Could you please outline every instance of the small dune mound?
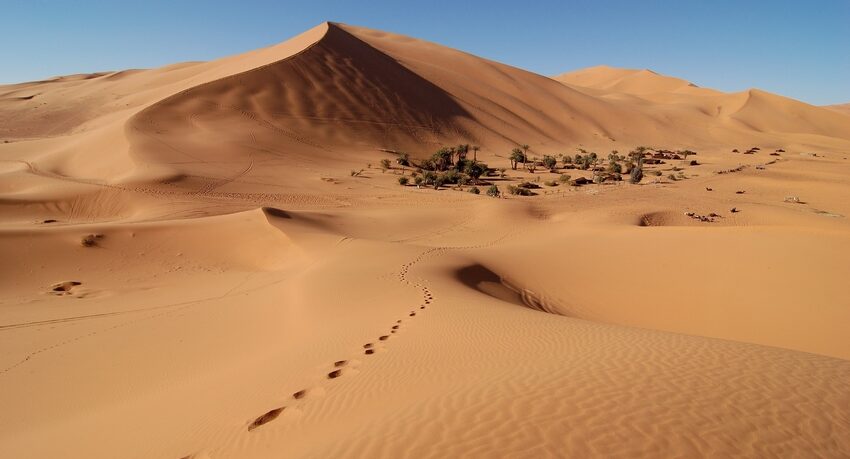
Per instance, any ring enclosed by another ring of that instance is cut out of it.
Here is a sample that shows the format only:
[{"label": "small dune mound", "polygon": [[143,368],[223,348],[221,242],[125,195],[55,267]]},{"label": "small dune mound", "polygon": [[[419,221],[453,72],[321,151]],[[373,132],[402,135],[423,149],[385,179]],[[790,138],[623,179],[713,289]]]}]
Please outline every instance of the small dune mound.
[{"label": "small dune mound", "polygon": [[487,268],[479,264],[464,267],[457,271],[456,276],[463,284],[475,289],[482,293],[503,301],[519,305],[524,305],[520,294],[509,288],[503,283],[501,277]]},{"label": "small dune mound", "polygon": [[542,299],[532,291],[518,286],[510,282],[484,266],[479,264],[475,264],[459,269],[456,273],[457,279],[464,284],[489,296],[502,301],[544,312],[561,315],[565,315],[558,306]]}]

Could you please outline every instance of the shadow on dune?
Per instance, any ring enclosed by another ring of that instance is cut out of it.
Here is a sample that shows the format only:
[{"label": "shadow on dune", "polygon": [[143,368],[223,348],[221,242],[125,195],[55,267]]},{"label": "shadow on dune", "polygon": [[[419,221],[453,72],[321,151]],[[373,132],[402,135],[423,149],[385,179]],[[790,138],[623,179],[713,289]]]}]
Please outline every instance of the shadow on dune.
[{"label": "shadow on dune", "polygon": [[288,219],[292,219],[291,215],[283,210],[277,208],[271,207],[263,207],[262,209],[265,214],[271,216],[279,218]]},{"label": "shadow on dune", "polygon": [[540,311],[560,315],[565,315],[557,306],[543,299],[530,290],[509,282],[504,278],[481,264],[475,264],[456,270],[456,278],[465,285],[498,300]]}]

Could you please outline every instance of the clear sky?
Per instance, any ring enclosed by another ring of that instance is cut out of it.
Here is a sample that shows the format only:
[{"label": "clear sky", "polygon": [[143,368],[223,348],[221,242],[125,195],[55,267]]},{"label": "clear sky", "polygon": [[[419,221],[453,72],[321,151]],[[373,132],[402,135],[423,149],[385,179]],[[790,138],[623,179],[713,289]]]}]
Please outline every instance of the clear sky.
[{"label": "clear sky", "polygon": [[546,75],[597,65],[650,69],[724,91],[736,91],[755,87],[815,104],[850,103],[850,0],[674,0],[567,0],[457,1],[325,0],[278,1],[264,0],[218,1],[161,0],[131,1],[0,0],[0,82],[11,83],[65,74],[150,67],[191,60],[207,60],[277,43],[327,20],[391,31],[432,41]]}]

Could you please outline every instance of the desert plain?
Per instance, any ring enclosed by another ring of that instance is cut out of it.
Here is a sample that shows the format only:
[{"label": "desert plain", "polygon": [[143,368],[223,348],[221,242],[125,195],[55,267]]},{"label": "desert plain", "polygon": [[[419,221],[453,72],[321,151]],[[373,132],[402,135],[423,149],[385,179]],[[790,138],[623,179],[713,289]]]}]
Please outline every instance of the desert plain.
[{"label": "desert plain", "polygon": [[595,67],[549,78],[414,38],[337,23],[324,23],[278,45],[209,62],[188,62],[160,68],[67,76],[0,87],[0,457],[6,458],[657,457],[850,457],[850,110],[845,106],[818,107],[756,89],[727,94],[647,70]]}]

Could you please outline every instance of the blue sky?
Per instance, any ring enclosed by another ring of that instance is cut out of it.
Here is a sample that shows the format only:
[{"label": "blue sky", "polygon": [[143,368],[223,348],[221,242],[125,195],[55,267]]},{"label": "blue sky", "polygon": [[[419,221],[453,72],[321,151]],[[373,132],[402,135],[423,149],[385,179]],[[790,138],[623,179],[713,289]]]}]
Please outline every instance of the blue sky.
[{"label": "blue sky", "polygon": [[207,60],[280,42],[326,20],[330,20],[396,32],[432,41],[546,75],[602,64],[621,67],[649,69],[690,80],[699,85],[731,92],[756,87],[816,104],[850,103],[850,0],[801,1],[771,0],[588,1],[480,1],[300,0],[184,1],[0,0],[0,83],[20,82],[64,74],[151,67],[189,60]]}]

